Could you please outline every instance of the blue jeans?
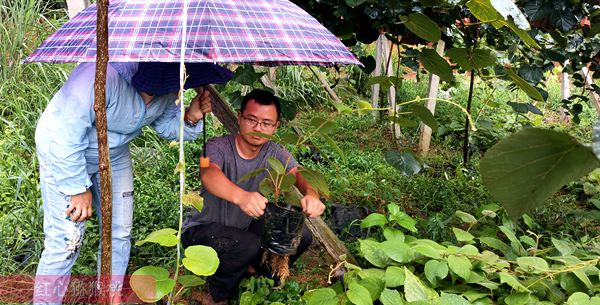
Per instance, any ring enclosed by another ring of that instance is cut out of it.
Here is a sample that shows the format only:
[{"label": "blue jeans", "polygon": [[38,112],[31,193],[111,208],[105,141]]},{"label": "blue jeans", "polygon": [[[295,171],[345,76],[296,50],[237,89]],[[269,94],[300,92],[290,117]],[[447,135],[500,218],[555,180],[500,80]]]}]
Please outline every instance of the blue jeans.
[{"label": "blue jeans", "polygon": [[[40,166],[40,186],[43,200],[44,220],[44,248],[37,268],[34,292],[34,304],[61,304],[70,280],[71,270],[78,256],[85,230],[85,222],[73,222],[67,219],[66,210],[70,203],[70,197],[60,193],[50,170],[51,162],[42,153],[38,152],[38,158]],[[112,197],[113,201],[112,214],[112,285],[117,281],[117,289],[121,289],[129,259],[131,244],[131,233],[133,217],[133,177],[130,157],[126,159],[130,165],[112,172]],[[99,172],[91,175],[92,184],[93,207],[99,219],[100,229],[102,224],[100,213],[100,181]],[[100,267],[100,250],[99,248],[98,261]]]}]

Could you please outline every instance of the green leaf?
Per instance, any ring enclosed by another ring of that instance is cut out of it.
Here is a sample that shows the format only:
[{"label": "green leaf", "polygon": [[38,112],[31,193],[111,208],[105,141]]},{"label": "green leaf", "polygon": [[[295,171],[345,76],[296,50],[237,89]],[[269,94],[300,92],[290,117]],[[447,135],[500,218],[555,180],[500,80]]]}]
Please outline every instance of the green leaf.
[{"label": "green leaf", "polygon": [[372,301],[378,300],[381,294],[381,293],[385,287],[385,284],[383,278],[371,277],[367,277],[362,279],[357,283],[364,287],[368,290]]},{"label": "green leaf", "polygon": [[145,266],[135,271],[130,278],[130,284],[132,289],[141,300],[148,303],[156,302],[172,291],[176,284],[174,280],[169,277],[169,272],[163,268],[152,266]]},{"label": "green leaf", "polygon": [[330,197],[330,191],[326,179],[324,175],[316,171],[306,167],[301,167],[297,170],[307,182],[321,195],[325,197]]},{"label": "green leaf", "polygon": [[460,218],[462,222],[469,224],[475,224],[478,222],[476,218],[472,215],[468,213],[458,210],[455,212],[455,216],[459,217]]},{"label": "green leaf", "polygon": [[517,278],[511,274],[508,273],[504,271],[499,274],[500,276],[500,281],[501,283],[505,283],[507,284],[517,291],[522,292],[531,292],[524,286],[523,286]]},{"label": "green leaf", "polygon": [[246,64],[240,66],[236,69],[234,74],[232,80],[239,83],[243,85],[251,86],[267,72],[256,72],[254,68],[251,64]]},{"label": "green leaf", "polygon": [[426,70],[431,73],[439,76],[442,81],[451,82],[453,78],[452,70],[447,61],[438,54],[435,50],[431,49],[423,49],[419,56],[420,63],[421,62]]},{"label": "green leaf", "polygon": [[420,254],[424,256],[436,259],[441,259],[440,251],[441,252],[448,250],[444,246],[440,245],[433,241],[424,239],[414,241],[412,247],[415,252]]},{"label": "green leaf", "polygon": [[170,247],[177,245],[178,241],[176,234],[177,230],[170,228],[166,228],[155,231],[151,233],[143,240],[136,242],[135,246],[140,246],[148,242],[151,243],[157,243],[161,245],[161,246]]},{"label": "green leaf", "polygon": [[401,127],[415,127],[419,126],[419,122],[401,117],[397,116],[385,116],[384,119],[390,122],[392,122]]},{"label": "green leaf", "polygon": [[600,305],[600,297],[590,297],[586,294],[582,292],[575,292],[570,296],[565,304],[568,305]]},{"label": "green leaf", "polygon": [[[385,92],[389,91],[389,88],[398,85],[402,84],[402,79],[398,77],[394,76],[374,76],[369,78],[369,80],[365,84],[366,88],[373,85],[379,85],[382,91]],[[362,109],[367,109],[371,110],[372,108],[370,103],[366,102],[370,106],[365,105],[365,101],[359,101],[359,107]]]},{"label": "green leaf", "polygon": [[247,181],[248,180],[253,177],[258,175],[266,171],[268,169],[264,168],[260,168],[246,174],[239,179],[238,182],[238,183]]},{"label": "green leaf", "polygon": [[549,266],[547,262],[543,259],[539,257],[518,257],[517,260],[517,264],[522,268],[528,272],[538,274],[543,273],[549,270]]},{"label": "green leaf", "polygon": [[453,48],[446,51],[446,55],[451,59],[451,61],[459,65],[463,69],[467,71],[476,70],[495,65],[497,59],[495,54],[491,50],[485,49],[476,49],[470,54],[468,53],[466,48]]},{"label": "green leaf", "polygon": [[543,97],[539,91],[534,87],[515,73],[512,69],[507,69],[503,70],[505,71],[507,75],[519,89],[523,90],[530,98],[535,100],[538,101],[544,101]]},{"label": "green leaf", "polygon": [[452,229],[458,241],[463,242],[469,242],[473,240],[474,238],[474,236],[468,232],[463,230],[462,229],[453,227]]},{"label": "green leaf", "polygon": [[390,258],[396,262],[405,263],[411,262],[414,258],[414,251],[408,245],[400,241],[394,240],[392,241],[386,241],[382,242],[379,246],[382,251]]},{"label": "green leaf", "polygon": [[511,251],[511,247],[502,241],[496,238],[488,237],[480,237],[479,240],[487,246],[494,249],[499,250],[505,255]]},{"label": "green leaf", "polygon": [[318,134],[327,134],[331,132],[335,129],[335,122],[333,122],[331,118],[326,118],[316,117],[312,119],[311,120],[309,124],[313,129],[312,131],[316,132]]},{"label": "green leaf", "polygon": [[307,305],[337,305],[337,294],[333,289],[329,288],[321,288],[319,289],[315,289],[306,291],[303,296],[303,299],[307,301]]},{"label": "green leaf", "polygon": [[420,279],[413,274],[410,270],[405,267],[404,268],[406,278],[404,285],[404,289],[405,299],[410,302],[419,301],[430,301],[438,298],[437,293],[432,289],[422,283]]},{"label": "green leaf", "polygon": [[283,191],[283,196],[286,203],[292,205],[292,206],[301,207],[301,199],[296,192],[297,191]]},{"label": "green leaf", "polygon": [[380,297],[379,299],[383,305],[401,305],[405,304],[400,294],[397,290],[393,290],[385,288],[382,292]]},{"label": "green leaf", "polygon": [[541,205],[565,184],[579,178],[600,166],[599,162],[589,148],[585,147],[569,135],[555,131],[531,128],[520,131],[506,138],[488,150],[480,164],[483,182],[490,192],[503,205],[514,219],[528,210]]},{"label": "green leaf", "polygon": [[334,102],[333,104],[336,109],[338,113],[352,113],[352,108],[342,103],[336,103]]},{"label": "green leaf", "polygon": [[197,211],[201,212],[203,208],[203,198],[196,192],[187,192],[183,197],[182,204],[185,206],[193,206]]},{"label": "green leaf", "polygon": [[185,268],[197,275],[202,276],[209,276],[215,273],[219,264],[219,259],[216,252],[213,248],[206,246],[198,245],[194,245],[196,246],[191,246],[185,249],[185,258],[183,258],[182,262]]},{"label": "green leaf", "polygon": [[273,184],[270,179],[263,179],[259,184],[259,191],[263,196],[268,197],[273,194],[274,194],[274,188]]},{"label": "green leaf", "polygon": [[506,20],[506,24],[514,33],[518,35],[525,44],[530,47],[539,49],[541,48],[539,44],[530,36],[526,30],[521,29],[517,26],[510,20]]},{"label": "green leaf", "polygon": [[283,165],[279,160],[274,157],[269,157],[268,156],[267,161],[272,169],[279,175],[284,175],[286,171]]},{"label": "green leaf", "polygon": [[298,143],[299,137],[296,133],[289,131],[285,131],[282,135],[280,140],[278,142],[282,144],[295,145]]},{"label": "green leaf", "polygon": [[471,303],[461,296],[453,294],[450,294],[442,292],[441,296],[440,297],[440,303],[444,305],[472,305]]},{"label": "green leaf", "polygon": [[[585,284],[587,288],[591,291],[593,291],[594,287],[587,274],[583,270],[579,269],[574,271],[573,272],[578,279]],[[598,275],[598,273],[595,274]]]},{"label": "green leaf", "polygon": [[205,280],[197,276],[193,275],[182,275],[178,276],[178,282],[184,287],[193,287],[203,285],[205,282]]},{"label": "green leaf", "polygon": [[408,17],[404,24],[409,30],[419,37],[425,40],[432,42],[437,42],[441,37],[441,32],[439,26],[435,22],[425,15],[420,13],[411,13]]},{"label": "green leaf", "polygon": [[571,243],[567,241],[562,240],[553,238],[551,238],[551,241],[555,248],[564,256],[570,255],[574,253],[576,249],[574,245]]},{"label": "green leaf", "polygon": [[372,105],[368,102],[363,100],[358,100],[357,103],[359,109],[359,113],[367,113],[373,110],[373,109]]},{"label": "green leaf", "polygon": [[403,268],[396,266],[389,266],[385,271],[385,286],[390,288],[397,287],[403,285],[404,285],[405,279],[405,273]]},{"label": "green leaf", "polygon": [[445,278],[448,274],[448,266],[446,262],[433,259],[426,262],[424,269],[424,273],[426,277],[431,283],[435,285],[440,280]]},{"label": "green leaf", "polygon": [[377,268],[370,268],[366,269],[363,269],[358,271],[358,276],[362,279],[370,278],[384,279],[385,274],[385,270]]},{"label": "green leaf", "polygon": [[398,212],[390,215],[389,216],[389,220],[394,220],[397,224],[406,229],[412,232],[417,232],[416,226],[416,221],[410,217],[410,216],[403,212]]},{"label": "green leaf", "polygon": [[353,282],[349,284],[349,288],[346,294],[348,298],[353,304],[360,305],[371,305],[373,304],[369,291],[364,287],[357,283]]},{"label": "green leaf", "polygon": [[404,176],[411,176],[418,173],[421,169],[421,165],[412,151],[408,150],[402,151],[390,150],[385,153],[385,161],[394,167],[401,172]]},{"label": "green leaf", "polygon": [[370,240],[359,240],[360,246],[360,250],[363,256],[368,261],[375,266],[381,268],[385,268],[388,264],[389,261],[387,255],[380,248],[380,243]]},{"label": "green leaf", "polygon": [[361,224],[361,228],[369,228],[375,226],[384,227],[384,226],[387,222],[387,220],[385,216],[381,214],[377,213],[374,213],[370,214],[362,220]]},{"label": "green leaf", "polygon": [[466,4],[470,11],[476,18],[482,22],[490,23],[497,29],[498,29],[506,25],[503,18],[494,7],[490,2],[490,0],[469,0]]},{"label": "green leaf", "polygon": [[288,190],[293,186],[296,184],[296,178],[295,174],[289,173],[285,175],[281,184],[281,189],[284,190]]},{"label": "green leaf", "polygon": [[405,234],[400,231],[396,229],[385,227],[383,233],[386,240],[391,241],[397,241],[404,242],[405,238]]},{"label": "green leaf", "polygon": [[432,131],[436,131],[438,127],[438,123],[429,109],[423,106],[413,104],[410,108],[412,113],[420,119],[425,125],[429,126],[432,130]]},{"label": "green leaf", "polygon": [[521,292],[523,293],[514,293],[508,296],[504,299],[504,302],[508,305],[524,305],[528,303],[530,299],[530,293],[525,293]]},{"label": "green leaf", "polygon": [[447,259],[448,265],[450,270],[466,281],[468,281],[471,274],[472,265],[469,259],[465,257],[461,256],[449,255]]}]

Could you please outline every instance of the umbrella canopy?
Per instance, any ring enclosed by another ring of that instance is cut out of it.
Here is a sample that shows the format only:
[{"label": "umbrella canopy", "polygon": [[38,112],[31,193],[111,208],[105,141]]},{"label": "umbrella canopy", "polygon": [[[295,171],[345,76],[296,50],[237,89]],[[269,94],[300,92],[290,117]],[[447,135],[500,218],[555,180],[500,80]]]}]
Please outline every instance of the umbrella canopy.
[{"label": "umbrella canopy", "polygon": [[[360,64],[353,54],[330,32],[306,12],[287,0],[189,0],[187,14],[187,29],[185,47],[185,62],[246,63],[266,65],[311,65]],[[174,62],[179,60],[182,41],[183,0],[114,0],[109,5],[109,58],[111,62]],[[96,6],[92,5],[64,24],[27,58],[24,62],[90,62],[96,60]]]}]

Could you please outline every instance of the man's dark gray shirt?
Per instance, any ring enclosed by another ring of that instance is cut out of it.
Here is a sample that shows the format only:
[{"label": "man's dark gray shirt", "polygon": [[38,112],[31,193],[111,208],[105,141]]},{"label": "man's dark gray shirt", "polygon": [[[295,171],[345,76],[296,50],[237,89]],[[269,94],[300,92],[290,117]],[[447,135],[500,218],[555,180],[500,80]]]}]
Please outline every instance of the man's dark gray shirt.
[{"label": "man's dark gray shirt", "polygon": [[[263,145],[258,155],[252,159],[244,159],[238,154],[235,143],[235,134],[211,139],[206,144],[206,154],[210,159],[211,163],[214,163],[220,167],[227,178],[244,190],[251,192],[258,192],[259,188],[259,184],[266,175],[266,173],[261,173],[243,182],[238,181],[245,175],[260,168],[269,168],[267,161],[268,157],[274,157],[284,164],[288,163],[287,169],[289,170],[297,166],[297,162],[285,148],[278,144],[270,141]],[[253,218],[244,213],[237,205],[215,196],[202,188],[201,195],[204,199],[204,206],[202,212],[192,209],[187,213],[186,218],[183,224],[183,230],[196,225],[212,223],[217,223],[242,229],[247,229]]]}]

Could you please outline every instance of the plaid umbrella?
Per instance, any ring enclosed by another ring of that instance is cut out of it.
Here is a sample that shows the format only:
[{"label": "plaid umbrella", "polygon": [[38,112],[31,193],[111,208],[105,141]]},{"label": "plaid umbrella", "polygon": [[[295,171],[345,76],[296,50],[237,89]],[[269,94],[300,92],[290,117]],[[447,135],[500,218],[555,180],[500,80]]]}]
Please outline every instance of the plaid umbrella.
[{"label": "plaid umbrella", "polygon": [[[187,14],[187,28],[184,57],[186,62],[247,63],[266,65],[311,65],[360,64],[353,54],[330,32],[302,9],[287,0],[189,0]],[[179,61],[182,40],[183,0],[114,0],[109,5],[109,57],[111,62],[172,62]],[[24,62],[91,62],[96,60],[96,6],[92,5],[62,26],[28,57]]]}]

